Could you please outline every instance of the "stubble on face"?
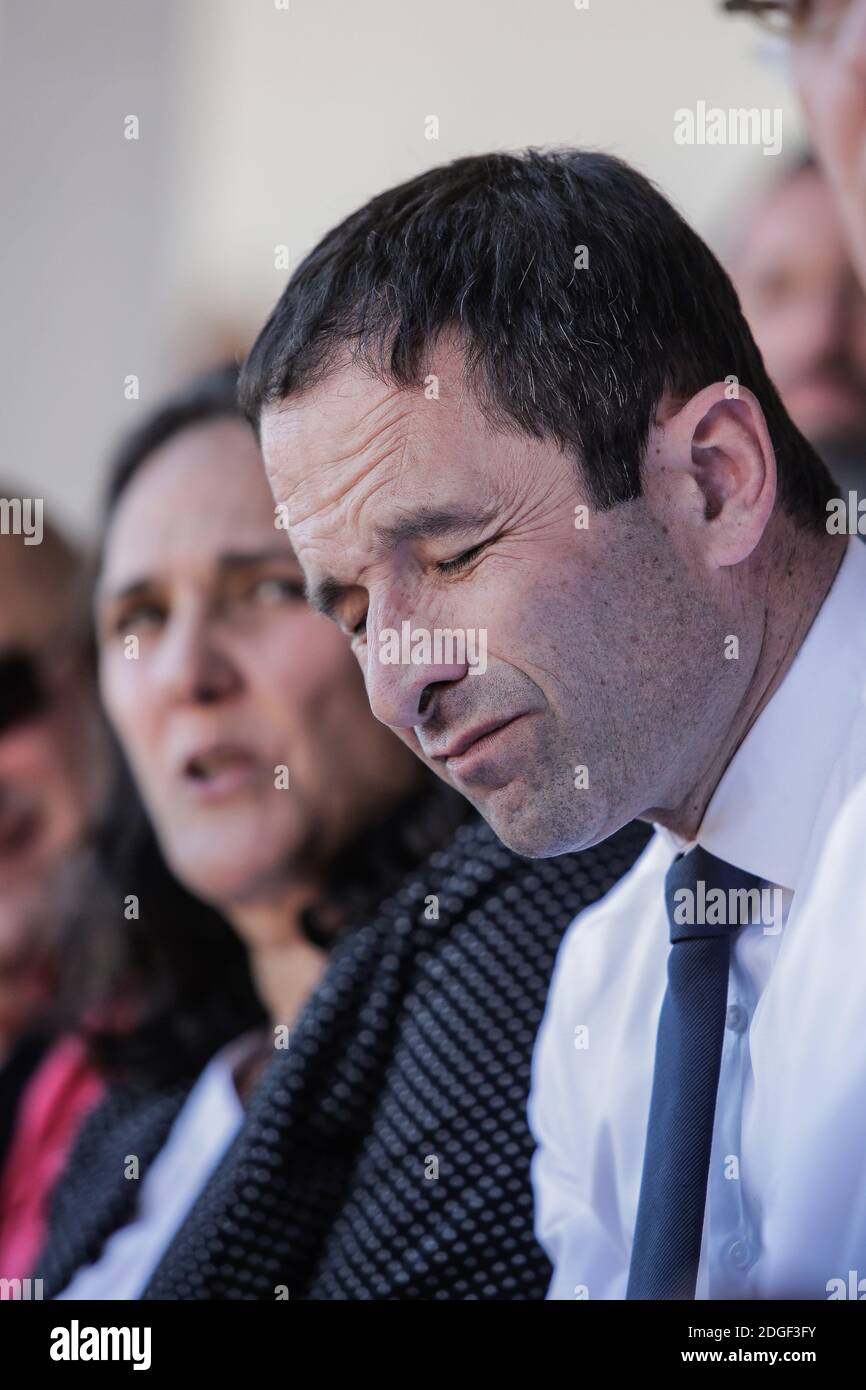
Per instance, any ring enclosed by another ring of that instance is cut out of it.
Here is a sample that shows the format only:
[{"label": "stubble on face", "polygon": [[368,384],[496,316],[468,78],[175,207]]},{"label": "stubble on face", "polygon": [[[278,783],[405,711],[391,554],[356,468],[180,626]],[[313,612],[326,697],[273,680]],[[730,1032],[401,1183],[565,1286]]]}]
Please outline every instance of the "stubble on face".
[{"label": "stubble on face", "polygon": [[[384,384],[346,360],[312,390],[264,412],[262,446],[275,500],[286,505],[291,541],[313,589],[328,575],[345,586],[340,616],[349,627],[368,606],[368,649],[360,655],[373,710],[437,773],[468,797],[508,846],[526,855],[547,856],[591,845],[675,790],[689,776],[681,732],[695,726],[697,708],[705,709],[706,663],[722,650],[723,620],[688,577],[666,527],[648,514],[643,498],[600,512],[590,506],[574,460],[551,442],[491,427],[465,386],[454,349],[442,349],[431,362],[440,398]],[[422,714],[410,673],[384,675],[370,664],[377,632],[408,617],[414,626],[486,629],[487,672],[437,683]],[[380,545],[376,534],[415,508],[435,504],[471,515],[484,505],[493,517],[460,538],[421,539],[394,548]],[[459,759],[448,765],[438,756],[463,733],[495,716],[522,715],[502,737],[496,757],[461,774]],[[445,579],[437,571],[438,562],[482,541],[482,553],[461,573]],[[577,509],[588,507],[588,525],[576,525]]]}]

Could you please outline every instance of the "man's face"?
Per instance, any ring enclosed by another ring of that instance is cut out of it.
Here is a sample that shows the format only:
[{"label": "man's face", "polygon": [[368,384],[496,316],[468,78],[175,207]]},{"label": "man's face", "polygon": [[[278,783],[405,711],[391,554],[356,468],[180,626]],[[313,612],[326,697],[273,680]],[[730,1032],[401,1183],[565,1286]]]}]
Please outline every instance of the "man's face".
[{"label": "man's face", "polygon": [[793,420],[814,444],[852,440],[862,446],[866,433],[866,298],[851,267],[847,247],[826,182],[815,169],[807,169],[764,197],[745,231],[732,270],[741,303],[767,367]]},{"label": "man's face", "polygon": [[[516,851],[543,857],[598,842],[636,814],[684,794],[693,776],[696,734],[731,704],[721,651],[728,621],[708,576],[679,545],[665,497],[664,444],[653,439],[655,483],[648,496],[601,513],[589,508],[586,528],[577,509],[588,503],[573,460],[550,443],[492,429],[463,384],[459,353],[444,345],[430,362],[439,388],[399,390],[344,359],[320,386],[265,411],[262,421],[262,448],[275,500],[286,507],[290,536],[313,598],[351,635],[373,709],[427,764],[473,803],[504,842]],[[435,650],[436,635],[448,631],[486,644],[486,669],[475,671],[459,651]]]},{"label": "man's face", "polygon": [[813,19],[792,42],[792,66],[813,142],[827,172],[848,237],[851,254],[866,289],[866,0],[812,0]]}]

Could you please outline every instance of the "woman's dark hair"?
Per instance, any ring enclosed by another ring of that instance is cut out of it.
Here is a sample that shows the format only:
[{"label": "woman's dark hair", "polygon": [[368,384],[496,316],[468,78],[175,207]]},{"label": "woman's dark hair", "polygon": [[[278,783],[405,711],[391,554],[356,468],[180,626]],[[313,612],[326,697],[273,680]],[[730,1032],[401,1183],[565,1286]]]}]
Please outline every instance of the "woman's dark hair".
[{"label": "woman's dark hair", "polygon": [[376,376],[404,387],[422,385],[437,338],[448,329],[458,332],[468,384],[487,419],[497,427],[555,441],[572,455],[592,503],[602,509],[640,496],[642,460],[658,403],[666,391],[683,400],[715,382],[734,378],[760,400],[777,457],[780,501],[785,511],[809,528],[823,529],[832,482],[819,458],[789,418],[763,364],[729,278],[709,249],[650,181],[615,157],[572,149],[532,150],[465,157],[427,172],[372,199],[325,235],[295,271],[243,368],[240,389],[242,407],[256,424],[264,407],[302,392],[326,378],[341,348]]},{"label": "woman's dark hair", "polygon": [[[77,867],[70,894],[76,905],[68,915],[59,1021],[82,1031],[96,1063],[109,1078],[162,1086],[193,1078],[219,1046],[265,1020],[265,1011],[252,983],[246,948],[224,917],[183,886],[167,865],[117,738],[109,732],[114,768],[106,811],[93,839],[92,852]],[[302,925],[311,940],[327,948],[339,933],[366,918],[411,868],[442,844],[469,812],[464,801],[430,774],[420,773],[418,789],[386,815],[367,825],[330,863],[325,897],[305,913]],[[237,368],[226,366],[209,372],[164,405],[121,444],[109,473],[104,535],[123,492],[154,452],[183,430],[224,417],[243,419],[237,400]]]}]

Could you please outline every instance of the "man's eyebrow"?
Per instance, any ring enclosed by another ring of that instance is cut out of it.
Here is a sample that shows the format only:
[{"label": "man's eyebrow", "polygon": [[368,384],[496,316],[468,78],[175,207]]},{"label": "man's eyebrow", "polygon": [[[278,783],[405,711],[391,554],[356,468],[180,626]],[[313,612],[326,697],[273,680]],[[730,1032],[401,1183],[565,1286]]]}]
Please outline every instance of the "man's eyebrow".
[{"label": "man's eyebrow", "polygon": [[[375,528],[374,537],[377,547],[387,550],[404,541],[436,538],[447,534],[473,532],[483,529],[498,515],[498,508],[493,506],[468,513],[463,509],[421,506],[405,514],[394,522]],[[341,600],[353,586],[345,584],[330,575],[306,587],[305,593],[308,603],[317,611],[333,619]]]},{"label": "man's eyebrow", "polygon": [[375,530],[376,540],[384,547],[396,545],[403,541],[436,538],[455,532],[468,532],[483,529],[497,514],[498,508],[492,506],[469,513],[464,509],[420,506],[407,513],[394,522]]}]

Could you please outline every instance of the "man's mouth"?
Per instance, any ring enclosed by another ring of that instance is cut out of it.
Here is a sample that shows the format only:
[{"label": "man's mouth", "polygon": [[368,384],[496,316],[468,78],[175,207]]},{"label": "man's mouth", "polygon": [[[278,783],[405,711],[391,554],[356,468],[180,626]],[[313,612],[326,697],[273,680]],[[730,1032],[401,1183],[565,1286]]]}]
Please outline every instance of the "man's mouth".
[{"label": "man's mouth", "polygon": [[465,776],[499,751],[498,745],[506,731],[524,717],[522,713],[511,716],[499,717],[477,725],[452,738],[444,748],[437,752],[429,751],[427,756],[436,761],[443,761],[451,775]]}]

